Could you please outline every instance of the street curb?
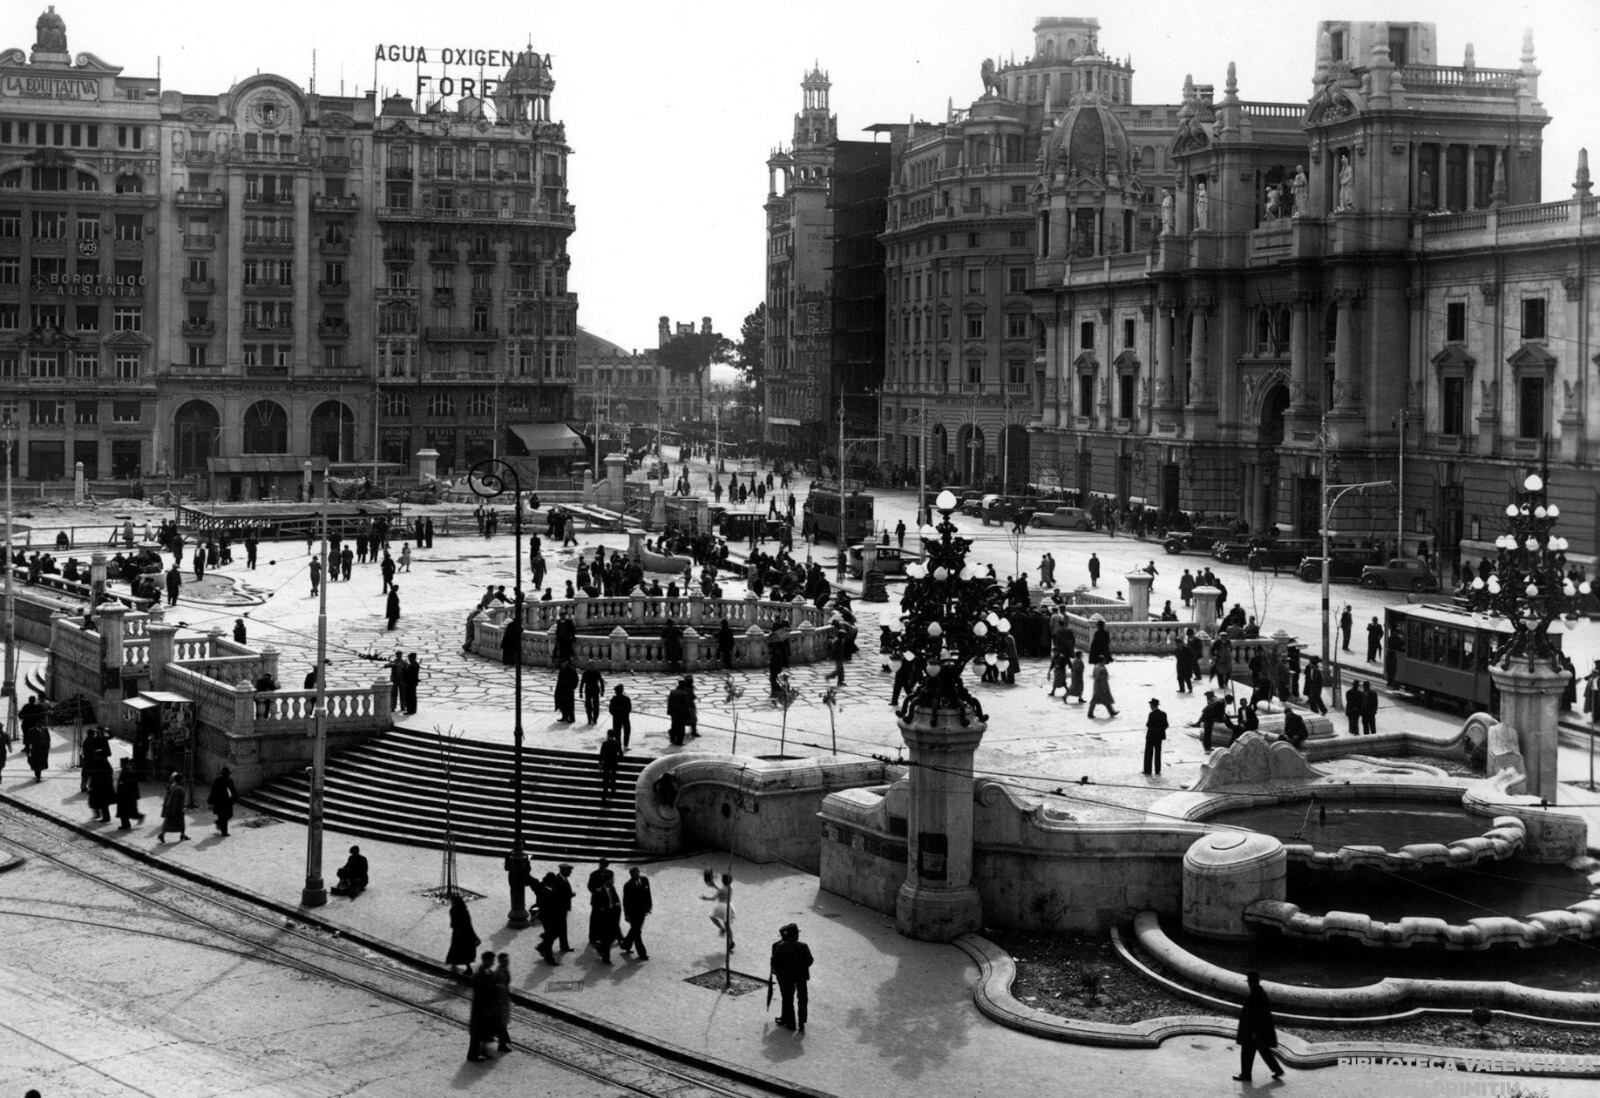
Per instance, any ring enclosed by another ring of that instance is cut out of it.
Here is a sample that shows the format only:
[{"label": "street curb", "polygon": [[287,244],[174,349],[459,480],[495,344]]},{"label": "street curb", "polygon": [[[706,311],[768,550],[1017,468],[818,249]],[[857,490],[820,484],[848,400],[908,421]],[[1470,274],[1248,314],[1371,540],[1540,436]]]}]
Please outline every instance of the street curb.
[{"label": "street curb", "polygon": [[[1009,954],[978,934],[965,934],[953,942],[979,967],[979,978],[973,985],[972,997],[979,1012],[999,1024],[1038,1037],[1070,1043],[1125,1049],[1154,1049],[1170,1038],[1196,1034],[1235,1040],[1237,1024],[1211,1016],[1173,1015],[1126,1024],[1096,1022],[1053,1015],[1015,1000],[1009,990],[1016,977],[1016,964]],[[1518,1075],[1588,1078],[1600,1077],[1600,1063],[1565,1069],[1555,1065],[1556,1055],[1488,1049],[1477,1050],[1406,1043],[1378,1042],[1313,1042],[1282,1032],[1277,1050],[1282,1061],[1300,1070],[1334,1067],[1351,1059],[1369,1058],[1382,1062],[1397,1058],[1406,1060],[1491,1061],[1516,1070]],[[1220,1008],[1238,1009],[1217,999]],[[1278,1016],[1280,1026],[1293,1020]]]},{"label": "street curb", "polygon": [[[141,850],[121,844],[112,837],[0,792],[0,802],[65,828],[82,837],[173,874],[328,933],[443,980],[450,979],[444,968],[429,958],[312,915],[301,907],[287,905],[251,890],[154,857]],[[518,1005],[617,1042],[654,1053],[672,1062],[709,1068],[737,1082],[796,1098],[836,1098],[829,1092],[807,1087],[700,1052],[683,1049],[639,1032],[569,1008],[561,1008],[514,989],[511,999]]]}]

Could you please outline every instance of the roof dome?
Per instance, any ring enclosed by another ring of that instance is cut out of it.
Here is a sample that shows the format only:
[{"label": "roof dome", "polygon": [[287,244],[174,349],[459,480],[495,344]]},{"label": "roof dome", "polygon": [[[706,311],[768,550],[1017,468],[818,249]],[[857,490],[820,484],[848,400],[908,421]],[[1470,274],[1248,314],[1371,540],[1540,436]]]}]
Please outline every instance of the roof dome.
[{"label": "roof dome", "polygon": [[1066,167],[1069,175],[1090,175],[1129,170],[1129,152],[1127,134],[1122,124],[1106,103],[1095,93],[1076,96],[1071,105],[1059,118],[1047,141],[1045,152],[1047,168],[1060,164]]}]

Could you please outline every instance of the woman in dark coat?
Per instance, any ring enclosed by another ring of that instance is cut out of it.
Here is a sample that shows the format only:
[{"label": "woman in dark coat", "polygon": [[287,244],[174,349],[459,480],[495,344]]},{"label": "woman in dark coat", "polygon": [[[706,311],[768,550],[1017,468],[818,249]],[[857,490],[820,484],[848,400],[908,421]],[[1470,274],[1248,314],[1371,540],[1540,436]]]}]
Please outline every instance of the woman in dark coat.
[{"label": "woman in dark coat", "polygon": [[1089,661],[1091,665],[1111,662],[1111,639],[1105,623],[1102,619],[1096,623],[1096,628],[1091,640],[1089,651]]},{"label": "woman in dark coat", "polygon": [[496,1037],[499,1020],[499,987],[494,974],[494,953],[487,952],[482,955],[479,969],[474,973],[471,969],[471,958],[466,962],[472,985],[469,1019],[469,1049],[466,1060],[474,1062],[490,1059],[482,1050],[483,1043]]},{"label": "woman in dark coat", "polygon": [[718,649],[724,668],[729,670],[733,669],[733,660],[735,645],[735,634],[727,619],[723,617],[718,632]]},{"label": "woman in dark coat", "polygon": [[452,974],[456,974],[457,966],[464,966],[468,975],[480,941],[473,927],[469,911],[462,897],[457,896],[452,899],[449,918],[452,933],[450,946],[445,960]]},{"label": "woman in dark coat", "polygon": [[217,778],[213,781],[207,803],[214,813],[216,825],[221,836],[228,837],[228,828],[238,797],[236,788],[231,778],[231,770],[227,767],[222,767]]},{"label": "woman in dark coat", "polygon": [[139,808],[140,784],[131,759],[125,758],[121,760],[116,786],[116,797],[117,815],[120,821],[120,830],[130,830],[130,820],[136,819],[142,823],[145,817]]},{"label": "woman in dark coat", "polygon": [[575,721],[576,692],[580,677],[570,662],[564,662],[558,671],[554,692],[554,704],[560,715],[559,720],[564,723],[571,723]]},{"label": "woman in dark coat", "polygon": [[110,809],[116,802],[115,778],[108,759],[100,756],[87,761],[85,765],[88,772],[88,798],[91,811],[96,814],[95,818],[103,822],[110,822]]},{"label": "woman in dark coat", "polygon": [[162,826],[158,837],[160,842],[165,843],[165,836],[168,831],[178,831],[180,841],[188,841],[186,830],[186,818],[187,798],[180,774],[175,772],[170,775],[168,786],[163,798],[162,817]]}]

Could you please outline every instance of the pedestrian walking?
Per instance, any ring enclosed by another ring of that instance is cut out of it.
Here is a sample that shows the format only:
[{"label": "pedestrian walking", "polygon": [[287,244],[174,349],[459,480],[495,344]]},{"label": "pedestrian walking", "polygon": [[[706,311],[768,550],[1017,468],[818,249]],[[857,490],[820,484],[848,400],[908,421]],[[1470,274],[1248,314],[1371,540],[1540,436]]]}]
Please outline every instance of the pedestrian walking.
[{"label": "pedestrian walking", "polygon": [[314,558],[309,566],[310,594],[312,598],[318,595],[323,575],[323,570],[320,558]]},{"label": "pedestrian walking", "polygon": [[1109,663],[1111,659],[1111,639],[1104,619],[1096,615],[1096,626],[1091,638],[1088,657],[1091,664],[1100,663]]},{"label": "pedestrian walking", "polygon": [[1248,988],[1236,1032],[1236,1038],[1240,1051],[1240,1073],[1232,1077],[1234,1081],[1251,1082],[1254,1058],[1258,1052],[1274,1079],[1280,1079],[1284,1074],[1282,1066],[1273,1051],[1278,1044],[1271,1000],[1262,986],[1260,974],[1253,970],[1246,973]]},{"label": "pedestrian walking", "polygon": [[1113,719],[1118,715],[1109,684],[1109,675],[1107,663],[1103,660],[1095,663],[1092,673],[1093,688],[1086,716],[1092,719],[1098,706],[1104,705]]},{"label": "pedestrian walking", "polygon": [[117,778],[116,793],[117,814],[120,824],[119,830],[130,830],[132,820],[144,821],[144,816],[139,808],[140,786],[138,776],[133,768],[131,759],[123,758],[120,762],[120,767]]},{"label": "pedestrian walking", "polygon": [[402,669],[401,692],[401,711],[408,715],[415,715],[418,708],[418,695],[421,671],[417,652],[410,652]]},{"label": "pedestrian walking", "polygon": [[589,941],[599,955],[600,964],[611,965],[610,950],[620,937],[621,901],[614,884],[614,874],[608,867],[597,871],[597,880],[590,888],[591,902]]},{"label": "pedestrian walking", "polygon": [[1143,773],[1148,776],[1161,774],[1161,751],[1168,727],[1168,716],[1161,710],[1159,700],[1152,698],[1149,703],[1151,711],[1147,717],[1143,761]]},{"label": "pedestrian walking", "polygon": [[[1176,666],[1176,676],[1178,684],[1178,693],[1193,693],[1193,687],[1192,682],[1194,674],[1187,637],[1178,639],[1174,647],[1174,655]],[[1187,634],[1193,635],[1192,628]]]},{"label": "pedestrian walking", "polygon": [[803,1033],[807,1025],[809,972],[814,962],[809,946],[800,941],[800,932],[797,924],[790,923],[780,928],[778,941],[772,945],[770,960],[770,978],[777,982],[780,995],[780,1015],[774,1020],[778,1026]]},{"label": "pedestrian walking", "polygon": [[1384,629],[1378,618],[1374,615],[1366,628],[1367,638],[1367,662],[1372,663],[1377,662],[1378,658],[1381,653]]},{"label": "pedestrian walking", "polygon": [[560,926],[564,919],[555,910],[557,905],[556,892],[560,878],[556,872],[550,870],[542,879],[531,881],[535,899],[536,913],[540,923],[541,933],[535,952],[549,965],[559,964],[551,945],[560,935]]},{"label": "pedestrian walking", "polygon": [[1088,570],[1092,587],[1097,587],[1099,578],[1101,573],[1101,565],[1097,554],[1092,552],[1088,561]]},{"label": "pedestrian walking", "polygon": [[601,777],[602,799],[607,801],[614,792],[621,755],[621,746],[613,731],[604,738],[599,751],[599,768]]},{"label": "pedestrian walking", "polygon": [[178,567],[175,563],[166,573],[165,581],[167,594],[167,606],[176,606],[183,581]]},{"label": "pedestrian walking", "polygon": [[1070,659],[1070,681],[1065,696],[1065,700],[1075,699],[1081,705],[1084,700],[1084,676],[1085,666],[1082,652],[1074,651]]},{"label": "pedestrian walking", "polygon": [[[449,915],[451,938],[445,962],[452,975],[470,975],[472,965],[480,940],[474,929],[469,911],[462,896],[456,895],[451,900]],[[463,968],[463,972],[457,973],[458,965]]]},{"label": "pedestrian walking", "polygon": [[1191,607],[1194,589],[1196,585],[1195,580],[1189,569],[1186,568],[1179,582],[1179,593],[1185,607]]},{"label": "pedestrian walking", "polygon": [[248,570],[256,570],[257,564],[259,541],[253,533],[245,537],[246,561]]},{"label": "pedestrian walking", "polygon": [[381,593],[387,593],[391,591],[396,570],[395,562],[389,553],[384,551],[380,568],[382,583]]},{"label": "pedestrian walking", "polygon": [[496,966],[493,972],[496,990],[495,1017],[496,1025],[497,1051],[508,1052],[511,1048],[508,1028],[512,1004],[511,997],[511,984],[510,957],[508,953],[502,952],[496,955]]},{"label": "pedestrian walking", "polygon": [[552,884],[551,893],[553,912],[557,919],[554,940],[558,941],[561,953],[573,952],[569,943],[567,922],[576,895],[571,883],[571,875],[573,868],[572,864],[563,863],[558,866],[559,874]]},{"label": "pedestrian walking", "polygon": [[28,767],[33,771],[36,784],[42,780],[42,772],[48,765],[50,746],[50,738],[47,725],[41,721],[30,726],[25,721],[22,735],[24,755]]},{"label": "pedestrian walking", "polygon": [[1351,606],[1347,604],[1343,609],[1339,618],[1339,629],[1341,636],[1341,650],[1346,652],[1350,651],[1350,642],[1353,629],[1353,612]]},{"label": "pedestrian walking", "polygon": [[904,546],[907,528],[903,518],[897,522],[895,529],[895,535],[897,542],[897,547],[903,550]]},{"label": "pedestrian walking", "polygon": [[90,758],[86,756],[84,763],[88,786],[88,802],[94,819],[103,822],[111,822],[110,810],[116,802],[115,776],[111,767],[109,753]]},{"label": "pedestrian walking", "polygon": [[186,818],[187,796],[179,773],[174,772],[170,775],[162,806],[162,825],[157,839],[164,844],[166,840],[166,834],[170,831],[178,831],[180,841],[188,841],[186,830]]},{"label": "pedestrian walking", "polygon": [[714,902],[710,915],[710,920],[727,943],[727,948],[730,952],[734,947],[732,925],[734,918],[731,894],[733,880],[730,873],[723,873],[720,879],[721,883],[717,885],[711,869],[707,868],[704,873],[705,883],[714,889],[712,893],[700,898]]},{"label": "pedestrian walking", "polygon": [[1354,681],[1345,694],[1345,707],[1348,735],[1357,736],[1361,735],[1362,713],[1364,705],[1361,689],[1361,681]]},{"label": "pedestrian walking", "polygon": [[494,973],[495,953],[484,952],[476,972],[471,971],[470,959],[467,964],[471,983],[471,996],[469,1012],[469,1047],[467,1057],[468,1062],[480,1062],[491,1058],[482,1049],[483,1044],[496,1036],[499,998],[499,989]]},{"label": "pedestrian walking", "polygon": [[386,598],[385,617],[388,631],[394,631],[401,612],[398,585],[390,584]]},{"label": "pedestrian walking", "polygon": [[669,743],[680,746],[685,743],[692,727],[697,724],[696,706],[689,679],[684,678],[668,693],[666,709],[669,720]]},{"label": "pedestrian walking", "polygon": [[731,625],[727,618],[722,617],[718,631],[718,650],[720,659],[725,670],[732,670],[735,650],[735,635]]},{"label": "pedestrian walking", "polygon": [[211,787],[207,803],[214,813],[216,827],[222,837],[229,837],[228,827],[238,798],[237,790],[231,776],[231,769],[225,766],[220,770]]},{"label": "pedestrian walking", "polygon": [[624,954],[635,954],[640,961],[649,960],[649,955],[642,937],[642,928],[646,919],[653,910],[653,902],[649,880],[642,873],[638,866],[631,866],[629,870],[629,878],[622,889],[622,913],[628,924],[628,932],[619,945]]},{"label": "pedestrian walking", "polygon": [[400,554],[398,571],[410,573],[412,560],[412,551],[409,543],[403,543]]},{"label": "pedestrian walking", "polygon": [[623,684],[617,684],[614,689],[614,693],[608,705],[609,713],[612,719],[612,732],[619,738],[622,749],[626,751],[631,739],[631,722],[632,700],[625,692]]},{"label": "pedestrian walking", "polygon": [[242,645],[246,643],[247,633],[247,628],[242,618],[236,618],[232,632],[232,636],[235,643]]},{"label": "pedestrian walking", "polygon": [[1361,719],[1363,734],[1370,735],[1376,734],[1375,722],[1378,705],[1378,698],[1369,681],[1362,684]]},{"label": "pedestrian walking", "polygon": [[1307,659],[1306,673],[1304,683],[1305,703],[1312,712],[1323,715],[1327,714],[1327,708],[1322,696],[1324,681],[1320,658],[1316,656],[1312,656]]},{"label": "pedestrian walking", "polygon": [[592,726],[596,724],[601,710],[601,702],[605,681],[599,670],[590,662],[585,667],[580,679],[580,686],[588,725]]},{"label": "pedestrian walking", "polygon": [[575,722],[575,713],[576,693],[579,682],[579,675],[568,660],[562,663],[557,672],[553,695],[554,704],[559,715],[558,720],[562,723],[570,724]]}]

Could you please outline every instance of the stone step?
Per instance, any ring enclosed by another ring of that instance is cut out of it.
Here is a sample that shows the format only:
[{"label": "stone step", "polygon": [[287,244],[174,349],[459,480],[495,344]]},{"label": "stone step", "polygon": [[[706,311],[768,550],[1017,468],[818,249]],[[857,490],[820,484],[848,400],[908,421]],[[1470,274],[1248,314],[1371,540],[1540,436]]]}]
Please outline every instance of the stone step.
[{"label": "stone step", "polygon": [[[514,833],[513,748],[509,745],[450,738],[448,774],[437,737],[397,729],[329,760],[325,779],[324,820],[328,827],[346,833],[380,840],[443,849],[448,818],[455,847],[462,852],[500,856],[510,849]],[[647,758],[628,758],[620,765],[615,795],[603,799],[597,761],[592,754],[526,748],[522,753],[524,847],[536,861],[642,860],[644,855],[635,844],[633,789]],[[252,791],[243,798],[245,804],[268,815],[303,823],[308,812],[309,778],[293,773]]]}]

